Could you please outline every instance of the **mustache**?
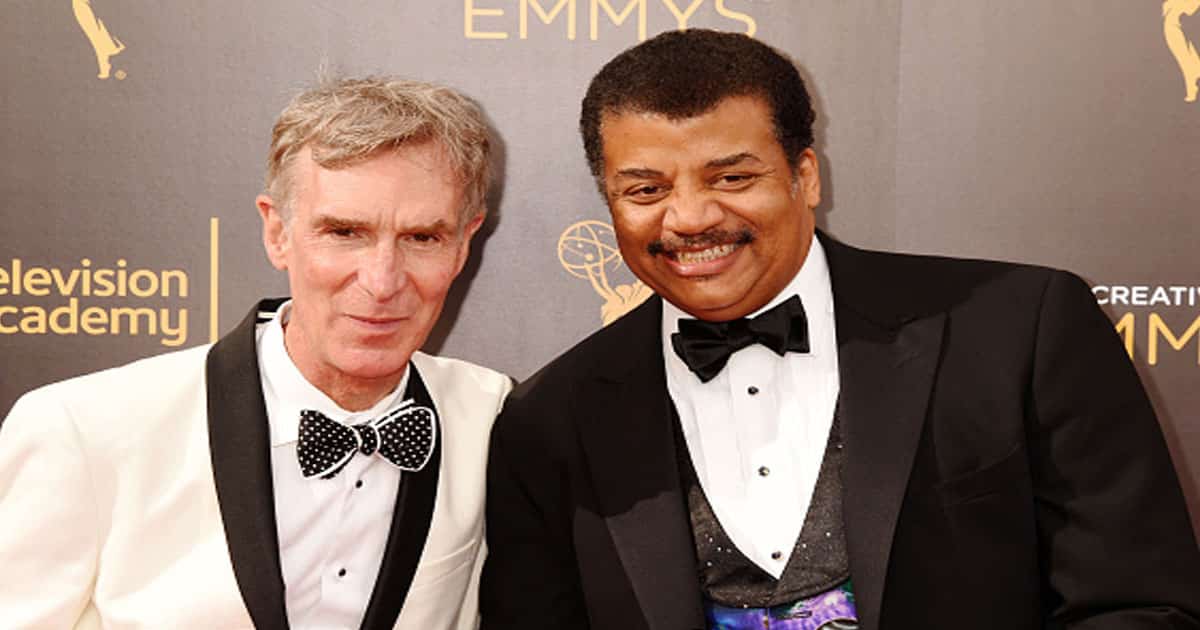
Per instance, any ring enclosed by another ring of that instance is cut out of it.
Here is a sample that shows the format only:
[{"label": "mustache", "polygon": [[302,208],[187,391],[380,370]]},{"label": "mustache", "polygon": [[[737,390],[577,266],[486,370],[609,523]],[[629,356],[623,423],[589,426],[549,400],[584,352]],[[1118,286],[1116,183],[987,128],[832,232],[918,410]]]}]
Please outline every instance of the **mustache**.
[{"label": "mustache", "polygon": [[658,239],[650,243],[645,248],[650,255],[665,255],[672,256],[680,250],[686,250],[703,249],[726,244],[743,245],[753,242],[755,237],[752,231],[746,227],[736,230],[727,230],[713,229],[697,235],[671,239]]}]

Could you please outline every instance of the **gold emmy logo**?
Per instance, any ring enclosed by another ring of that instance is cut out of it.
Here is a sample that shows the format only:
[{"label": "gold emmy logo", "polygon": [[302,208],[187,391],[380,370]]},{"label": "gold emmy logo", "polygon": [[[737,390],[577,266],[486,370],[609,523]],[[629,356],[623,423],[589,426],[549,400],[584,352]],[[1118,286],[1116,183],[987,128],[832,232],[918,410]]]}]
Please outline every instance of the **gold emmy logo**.
[{"label": "gold emmy logo", "polygon": [[1200,57],[1195,46],[1188,38],[1182,27],[1182,16],[1194,16],[1200,8],[1200,0],[1163,0],[1164,34],[1168,47],[1174,56],[1182,72],[1186,88],[1185,102],[1196,102],[1198,94],[1198,81],[1200,81]]},{"label": "gold emmy logo", "polygon": [[[98,78],[103,79],[109,78],[111,70],[111,58],[124,50],[125,46],[121,41],[110,34],[104,22],[97,17],[93,11],[90,0],[72,0],[74,15],[94,50],[99,70]],[[119,70],[114,74],[118,80],[124,79],[126,75],[123,70]]]},{"label": "gold emmy logo", "polygon": [[652,294],[651,289],[636,279],[632,283],[613,286],[608,275],[618,270],[623,264],[612,227],[603,222],[595,220],[585,220],[572,225],[565,230],[560,237],[557,248],[559,260],[563,267],[575,277],[588,280],[595,292],[605,300],[601,308],[601,321],[606,326],[640,304]]}]

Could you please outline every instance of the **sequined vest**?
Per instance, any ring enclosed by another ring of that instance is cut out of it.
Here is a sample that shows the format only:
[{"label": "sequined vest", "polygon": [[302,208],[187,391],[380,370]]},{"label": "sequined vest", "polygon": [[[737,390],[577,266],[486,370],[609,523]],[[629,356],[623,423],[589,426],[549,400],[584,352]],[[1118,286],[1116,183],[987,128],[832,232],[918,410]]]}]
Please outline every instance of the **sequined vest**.
[{"label": "sequined vest", "polygon": [[807,515],[784,571],[778,580],[750,560],[739,551],[720,524],[700,484],[676,415],[675,428],[678,460],[683,490],[687,498],[693,537],[697,555],[699,580],[704,598],[718,605],[737,608],[767,608],[788,604],[832,590],[849,580],[850,574],[843,529],[841,467],[846,456],[836,412]]}]

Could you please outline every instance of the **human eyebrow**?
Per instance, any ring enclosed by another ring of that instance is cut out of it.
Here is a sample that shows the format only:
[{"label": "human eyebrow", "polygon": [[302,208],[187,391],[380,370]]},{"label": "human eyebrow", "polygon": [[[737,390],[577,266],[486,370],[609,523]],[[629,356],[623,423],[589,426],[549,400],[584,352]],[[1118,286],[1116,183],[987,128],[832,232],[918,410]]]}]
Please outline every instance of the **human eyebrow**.
[{"label": "human eyebrow", "polygon": [[708,161],[705,165],[706,168],[723,168],[737,165],[749,161],[762,163],[760,159],[750,152],[740,152],[740,153],[718,158]]},{"label": "human eyebrow", "polygon": [[367,222],[330,215],[322,214],[314,218],[314,225],[319,228],[331,231],[356,231],[367,227]]},{"label": "human eyebrow", "polygon": [[619,178],[653,179],[662,177],[663,173],[657,170],[643,167],[637,167],[618,170],[615,176]]},{"label": "human eyebrow", "polygon": [[406,233],[444,233],[452,230],[453,226],[443,219],[439,219],[431,223],[422,224],[402,225],[400,231]]}]

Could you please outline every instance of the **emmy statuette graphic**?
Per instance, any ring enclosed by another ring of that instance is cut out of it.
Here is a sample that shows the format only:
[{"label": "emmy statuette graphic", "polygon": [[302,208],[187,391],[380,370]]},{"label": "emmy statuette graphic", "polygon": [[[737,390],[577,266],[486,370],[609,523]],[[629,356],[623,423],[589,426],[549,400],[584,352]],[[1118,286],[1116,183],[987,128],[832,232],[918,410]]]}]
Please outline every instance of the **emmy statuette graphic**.
[{"label": "emmy statuette graphic", "polygon": [[1183,28],[1182,17],[1195,15],[1200,8],[1200,0],[1165,0],[1163,4],[1164,34],[1168,47],[1174,56],[1181,70],[1185,84],[1185,102],[1193,102],[1197,100],[1200,78],[1200,57],[1194,44],[1188,37]]},{"label": "emmy statuette graphic", "polygon": [[[121,41],[110,34],[104,22],[97,17],[93,11],[90,0],[72,0],[73,11],[78,22],[93,48],[95,53],[99,71],[98,79],[108,79],[111,72],[111,58],[124,50],[125,46]],[[124,79],[124,71],[118,71],[115,76],[119,79]]]},{"label": "emmy statuette graphic", "polygon": [[585,220],[572,225],[565,230],[560,237],[557,248],[559,260],[564,269],[576,277],[588,280],[593,289],[604,301],[601,307],[601,320],[604,325],[611,323],[640,304],[652,294],[651,289],[636,279],[632,283],[612,285],[609,275],[622,267],[623,263],[613,230],[607,223],[595,220]]}]

